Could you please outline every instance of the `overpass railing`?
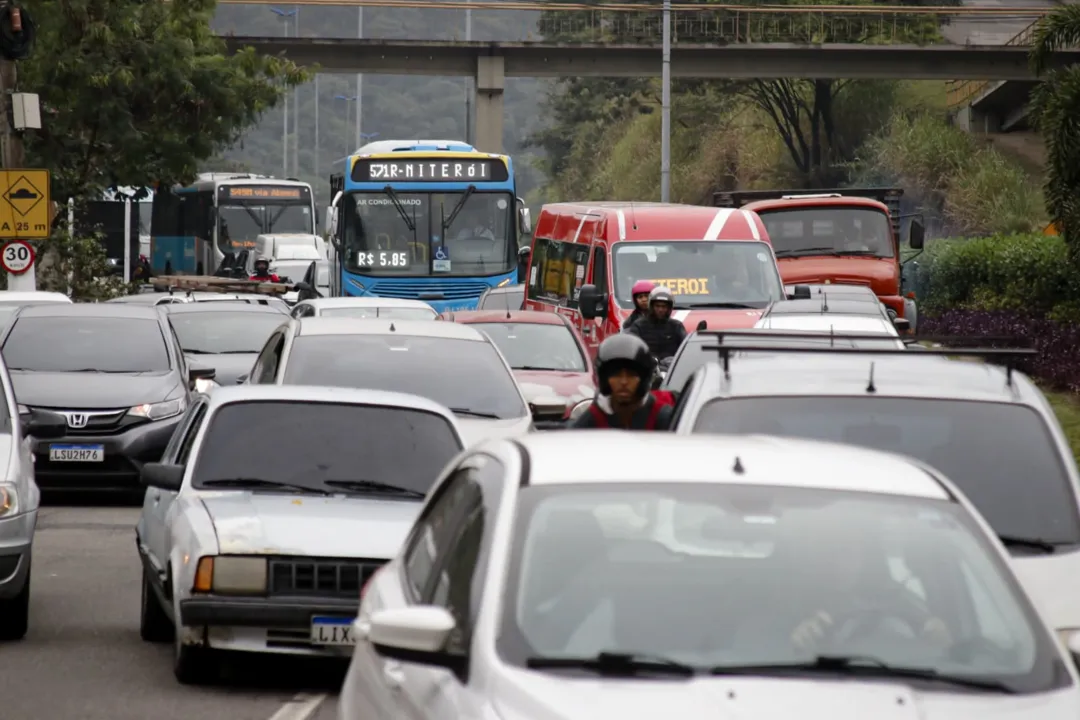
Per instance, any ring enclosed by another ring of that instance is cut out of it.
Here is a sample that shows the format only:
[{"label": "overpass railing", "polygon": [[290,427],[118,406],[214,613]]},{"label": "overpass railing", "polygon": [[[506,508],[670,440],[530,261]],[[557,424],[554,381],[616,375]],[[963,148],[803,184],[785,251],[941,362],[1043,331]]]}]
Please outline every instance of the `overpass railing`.
[{"label": "overpass railing", "polygon": [[[950,81],[947,85],[947,105],[949,109],[959,109],[970,105],[973,100],[981,95],[992,85],[996,85],[1002,81],[980,81],[968,80],[966,81]],[[1030,46],[1035,29],[1039,22],[1037,19],[1005,43],[1012,46]]]},{"label": "overpass railing", "polygon": [[[672,42],[678,44],[706,43],[711,44],[780,42],[805,43],[911,43],[928,45],[946,43],[940,32],[943,27],[960,20],[974,28],[982,24],[989,26],[1010,21],[1035,23],[1049,8],[886,5],[855,6],[830,4],[810,5],[754,5],[711,3],[674,3],[672,14]],[[460,2],[422,0],[288,0],[290,5],[369,8],[373,11],[421,9],[427,15],[434,12],[463,14],[463,10],[486,13],[517,13],[530,16],[525,28],[519,37],[485,37],[478,23],[472,39],[492,41],[555,41],[589,43],[659,44],[662,36],[662,15],[658,1],[645,6],[638,4],[471,0]],[[441,28],[438,36],[381,38],[376,39],[464,40],[464,23],[447,18],[448,22],[428,24]],[[219,0],[219,4],[280,5],[280,0]]]}]

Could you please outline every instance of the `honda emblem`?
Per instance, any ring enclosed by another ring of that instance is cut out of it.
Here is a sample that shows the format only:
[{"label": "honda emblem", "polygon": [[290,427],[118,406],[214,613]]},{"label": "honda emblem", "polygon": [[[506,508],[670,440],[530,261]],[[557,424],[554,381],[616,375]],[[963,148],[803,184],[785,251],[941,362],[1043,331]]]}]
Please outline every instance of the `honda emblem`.
[{"label": "honda emblem", "polygon": [[85,428],[88,421],[88,417],[86,414],[78,413],[69,413],[67,416],[68,424],[70,428],[77,429]]}]

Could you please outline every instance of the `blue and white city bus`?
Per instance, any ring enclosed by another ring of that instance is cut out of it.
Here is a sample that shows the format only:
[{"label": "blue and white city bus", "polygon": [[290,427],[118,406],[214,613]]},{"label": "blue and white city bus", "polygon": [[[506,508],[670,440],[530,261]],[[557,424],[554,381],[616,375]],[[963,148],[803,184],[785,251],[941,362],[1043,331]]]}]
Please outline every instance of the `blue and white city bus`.
[{"label": "blue and white city bus", "polygon": [[509,156],[479,152],[470,145],[455,141],[421,140],[394,140],[369,143],[347,159],[347,173],[331,177],[332,202],[327,225],[333,250],[332,293],[338,296],[371,296],[419,299],[427,302],[437,311],[474,309],[484,290],[519,282],[519,238],[530,231],[529,213],[517,195],[512,163]]}]

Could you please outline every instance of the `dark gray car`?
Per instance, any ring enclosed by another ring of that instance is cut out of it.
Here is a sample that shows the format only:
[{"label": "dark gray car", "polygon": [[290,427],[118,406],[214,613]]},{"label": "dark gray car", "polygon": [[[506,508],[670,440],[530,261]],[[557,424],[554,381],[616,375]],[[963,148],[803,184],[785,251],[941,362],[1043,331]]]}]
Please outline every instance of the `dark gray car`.
[{"label": "dark gray car", "polygon": [[158,308],[124,304],[100,304],[42,305],[20,308],[0,337],[0,347],[8,364],[20,415],[38,408],[61,413],[67,419],[67,435],[56,440],[33,440],[36,480],[43,489],[80,490],[140,490],[139,475],[142,465],[159,459],[189,401],[196,379],[213,377],[213,370],[189,366],[163,313]]},{"label": "dark gray car", "polygon": [[240,303],[187,303],[162,305],[161,309],[165,312],[184,352],[191,362],[216,369],[215,381],[222,385],[235,384],[240,376],[249,372],[263,346],[273,331],[289,319],[289,313],[275,305],[252,305]]}]

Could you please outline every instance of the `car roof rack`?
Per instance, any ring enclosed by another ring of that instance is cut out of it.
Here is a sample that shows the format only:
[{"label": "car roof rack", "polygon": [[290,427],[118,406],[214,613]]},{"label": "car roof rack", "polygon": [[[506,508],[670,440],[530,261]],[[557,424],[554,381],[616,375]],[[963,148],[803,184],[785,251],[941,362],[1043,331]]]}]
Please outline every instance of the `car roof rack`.
[{"label": "car roof rack", "polygon": [[[1038,355],[1038,351],[1024,338],[998,336],[994,337],[928,336],[915,339],[935,342],[939,347],[926,348],[916,353],[900,347],[893,348],[885,347],[877,348],[838,346],[831,343],[827,346],[784,345],[753,345],[754,338],[766,335],[772,338],[780,337],[794,340],[805,339],[820,340],[833,337],[845,340],[870,340],[877,341],[894,337],[881,333],[805,333],[774,331],[768,332],[763,329],[750,330],[709,330],[708,334],[717,335],[718,345],[703,345],[701,349],[716,351],[721,359],[725,376],[730,376],[730,358],[733,353],[759,352],[765,354],[800,353],[872,355],[902,355],[906,357],[955,356],[998,359],[1006,369],[1006,384],[1012,386],[1012,372],[1022,359]],[[984,343],[989,342],[1025,342],[1029,347],[1010,348],[990,347],[971,344],[954,345],[953,343]],[[727,343],[728,338],[735,339],[736,343]],[[738,340],[747,340],[744,345]]]},{"label": "car roof rack", "polygon": [[171,295],[177,290],[187,291],[188,296],[195,292],[238,293],[251,293],[269,295],[282,295],[293,290],[293,285],[281,283],[262,282],[254,280],[242,280],[210,276],[174,276],[156,276],[152,279],[151,283],[157,292],[167,292]]}]

